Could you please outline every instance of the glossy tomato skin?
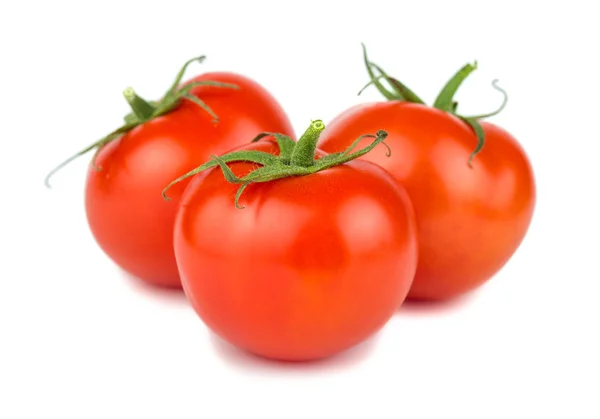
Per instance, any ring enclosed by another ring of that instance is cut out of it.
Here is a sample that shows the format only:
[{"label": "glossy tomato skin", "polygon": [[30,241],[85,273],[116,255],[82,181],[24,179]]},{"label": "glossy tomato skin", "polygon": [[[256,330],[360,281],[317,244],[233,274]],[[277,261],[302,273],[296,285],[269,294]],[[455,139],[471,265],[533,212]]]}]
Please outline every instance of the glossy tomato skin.
[{"label": "glossy tomato skin", "polygon": [[[218,168],[196,176],[184,193],[174,232],[174,246],[185,292],[201,319],[222,338],[243,349],[268,358],[292,361],[312,360],[329,356],[355,345],[377,331],[401,305],[411,284],[417,261],[416,228],[411,204],[404,189],[384,170],[368,162],[356,161],[308,176],[282,179],[272,182],[249,185],[240,200],[241,210],[234,207],[234,196],[239,185],[227,184]],[[239,177],[249,172],[254,165],[246,163],[234,163],[229,165]],[[273,142],[264,141],[245,148],[257,149],[277,154]]]},{"label": "glossy tomato skin", "polygon": [[218,124],[213,123],[211,116],[194,103],[184,100],[176,110],[137,127],[119,139],[110,143],[99,152],[96,163],[102,170],[89,169],[86,186],[85,199],[87,218],[94,237],[104,252],[124,270],[148,283],[169,287],[181,287],[172,244],[174,221],[180,196],[188,182],[184,181],[170,189],[171,203],[162,199],[161,192],[171,181],[209,159],[211,155],[223,153],[234,147],[247,143],[257,134],[264,131],[275,131],[294,136],[290,122],[279,104],[265,89],[251,79],[232,73],[207,73],[190,81],[209,80],[233,83],[239,86],[239,90],[200,86],[192,92],[199,95],[221,119]]},{"label": "glossy tomato skin", "polygon": [[417,222],[419,242],[419,262],[415,278],[408,297],[413,299],[442,300],[459,296],[476,288],[491,278],[509,259],[517,249],[528,230],[535,206],[535,185],[533,172],[528,158],[518,142],[506,131],[494,125],[482,122],[486,137],[485,145],[469,167],[467,161],[477,142],[474,132],[461,120],[447,113],[423,105],[400,102],[385,102],[360,105],[350,109],[333,120],[322,134],[319,147],[328,152],[340,151],[349,145],[349,139],[377,129],[386,129],[389,134],[386,140],[392,151],[391,157],[386,157],[383,149],[376,149],[362,158],[378,164],[394,176],[407,190],[414,206]]}]

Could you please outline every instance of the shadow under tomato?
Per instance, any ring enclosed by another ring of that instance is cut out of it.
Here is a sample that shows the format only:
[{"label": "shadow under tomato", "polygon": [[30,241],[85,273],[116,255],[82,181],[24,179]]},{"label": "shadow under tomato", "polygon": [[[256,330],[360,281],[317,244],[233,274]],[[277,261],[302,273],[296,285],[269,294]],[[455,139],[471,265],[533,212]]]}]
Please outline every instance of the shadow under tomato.
[{"label": "shadow under tomato", "polygon": [[151,284],[144,281],[124,271],[120,271],[122,276],[130,288],[135,292],[142,295],[145,298],[150,298],[165,303],[166,305],[183,306],[189,305],[188,304],[187,298],[182,288],[163,287]]},{"label": "shadow under tomato", "polygon": [[405,300],[398,310],[398,315],[424,316],[433,315],[439,315],[464,308],[472,299],[475,293],[470,293],[459,297],[448,300],[437,301],[435,300],[425,300],[409,299]]},{"label": "shadow under tomato", "polygon": [[320,372],[329,373],[336,370],[344,370],[360,363],[367,359],[374,350],[378,335],[375,335],[359,344],[343,352],[328,358],[312,361],[283,361],[270,359],[261,357],[240,349],[230,344],[219,337],[215,333],[210,333],[211,340],[217,354],[222,359],[231,365],[245,372],[251,373],[256,372],[261,373],[289,371],[304,373],[311,373]]}]

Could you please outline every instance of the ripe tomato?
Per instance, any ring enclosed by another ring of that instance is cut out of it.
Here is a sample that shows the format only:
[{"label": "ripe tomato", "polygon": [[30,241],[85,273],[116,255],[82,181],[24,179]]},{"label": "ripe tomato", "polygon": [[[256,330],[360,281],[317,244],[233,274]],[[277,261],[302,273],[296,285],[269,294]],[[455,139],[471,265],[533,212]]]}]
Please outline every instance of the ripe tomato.
[{"label": "ripe tomato", "polygon": [[[202,99],[220,119],[216,124],[211,115],[191,100],[183,100],[171,111],[141,124],[101,148],[96,158],[96,168],[90,166],[85,192],[85,205],[90,228],[96,240],[105,253],[127,272],[152,284],[170,287],[181,287],[173,250],[173,227],[177,206],[164,201],[159,193],[175,176],[196,166],[198,161],[208,159],[212,154],[223,152],[246,142],[248,133],[257,133],[267,130],[276,130],[293,136],[291,124],[278,103],[263,87],[246,77],[234,73],[216,72],[201,75],[187,82],[215,81],[235,84],[239,90],[203,85],[192,89],[191,94]],[[185,187],[185,182],[173,188],[171,195],[176,202]]]},{"label": "ripe tomato", "polygon": [[323,133],[318,146],[326,152],[340,151],[349,145],[349,140],[359,133],[381,128],[390,133],[386,140],[393,153],[388,158],[381,149],[376,149],[361,158],[387,169],[406,189],[414,206],[418,228],[419,262],[415,278],[408,297],[415,299],[446,299],[458,296],[472,290],[492,277],[509,259],[517,249],[525,235],[532,218],[535,200],[535,183],[531,165],[523,149],[508,132],[490,123],[480,122],[485,138],[485,145],[472,161],[472,167],[467,163],[479,140],[469,125],[450,112],[430,107],[420,103],[393,100],[388,102],[362,104],[348,110],[334,119]]},{"label": "ripe tomato", "polygon": [[[296,176],[248,185],[240,199],[243,209],[235,208],[234,199],[239,185],[227,183],[218,167],[195,176],[183,195],[174,230],[174,246],[185,292],[200,317],[213,331],[232,344],[265,357],[283,360],[309,360],[325,357],[355,345],[382,327],[402,303],[412,282],[417,260],[416,232],[412,207],[404,189],[383,169],[364,161],[353,161],[305,176]],[[275,155],[279,154],[276,143],[270,139],[243,147],[238,150],[258,150]],[[228,165],[236,176],[245,175],[257,167],[253,162],[235,162]]]}]

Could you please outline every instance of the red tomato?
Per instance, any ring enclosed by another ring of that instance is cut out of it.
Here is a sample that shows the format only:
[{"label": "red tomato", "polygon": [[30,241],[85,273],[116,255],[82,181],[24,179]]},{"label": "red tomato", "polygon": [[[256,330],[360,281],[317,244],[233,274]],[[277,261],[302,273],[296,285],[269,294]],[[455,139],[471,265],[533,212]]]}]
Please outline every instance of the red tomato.
[{"label": "red tomato", "polygon": [[[175,110],[140,125],[118,139],[107,144],[98,154],[96,164],[101,170],[89,169],[85,195],[87,216],[92,233],[104,252],[127,272],[152,284],[170,287],[181,287],[173,250],[173,227],[177,206],[162,199],[161,191],[175,176],[193,169],[199,160],[206,160],[213,154],[222,152],[247,142],[249,133],[256,134],[265,131],[276,131],[293,135],[292,127],[282,108],[266,90],[254,81],[240,75],[228,73],[206,73],[190,81],[209,80],[236,84],[240,90],[228,89],[210,86],[198,86],[191,93],[201,98],[220,118],[217,124],[203,108],[188,100],[183,100]],[[183,182],[171,189],[171,196],[176,203],[187,182]]]},{"label": "red tomato", "polygon": [[386,140],[393,152],[389,158],[380,147],[361,157],[386,169],[406,188],[414,206],[418,229],[419,251],[419,263],[409,297],[415,299],[448,299],[472,290],[492,277],[510,258],[524,238],[533,214],[535,199],[534,177],[530,163],[523,149],[509,133],[490,123],[481,122],[485,135],[485,144],[481,152],[474,157],[471,168],[467,163],[477,143],[477,138],[470,126],[452,114],[420,104],[392,101],[360,105],[350,109],[334,119],[323,133],[318,146],[327,152],[341,151],[360,133],[382,128],[390,134]]},{"label": "red tomato", "polygon": [[[317,173],[248,185],[240,199],[241,209],[236,208],[233,200],[240,185],[228,183],[219,168],[208,170],[195,177],[184,193],[175,226],[174,247],[185,291],[197,313],[210,328],[227,341],[253,353],[279,360],[309,360],[325,357],[355,345],[382,327],[404,300],[413,278],[417,259],[416,232],[411,204],[403,188],[381,168],[365,161],[352,161]],[[245,146],[242,150],[258,150],[277,155],[278,149],[273,141],[267,140]],[[258,166],[252,163],[237,162],[228,165],[236,175],[243,176]]]}]

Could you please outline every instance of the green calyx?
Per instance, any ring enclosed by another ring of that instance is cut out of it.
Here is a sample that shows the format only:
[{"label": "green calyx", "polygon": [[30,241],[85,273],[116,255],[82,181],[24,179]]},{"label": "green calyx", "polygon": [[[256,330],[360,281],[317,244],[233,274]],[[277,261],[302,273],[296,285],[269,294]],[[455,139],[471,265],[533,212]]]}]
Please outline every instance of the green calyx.
[{"label": "green calyx", "polygon": [[[289,177],[310,175],[323,170],[348,162],[364,155],[381,143],[387,147],[387,155],[391,156],[391,151],[384,141],[388,134],[381,129],[374,134],[365,134],[356,139],[350,147],[344,151],[327,155],[315,160],[315,152],[318,139],[325,126],[322,120],[314,120],[297,142],[285,135],[277,133],[264,132],[255,137],[251,142],[255,142],[266,137],[274,137],[277,142],[280,154],[276,156],[266,152],[250,150],[235,151],[221,156],[212,155],[211,160],[171,182],[162,192],[163,199],[170,200],[165,193],[171,186],[203,171],[220,165],[225,178],[229,183],[241,184],[235,196],[235,206],[239,209],[245,208],[239,206],[239,199],[246,188],[253,183],[261,183]],[[237,177],[226,164],[232,162],[249,162],[262,165],[243,177]],[[353,152],[351,151],[365,138],[375,138],[368,146]]]},{"label": "green calyx", "polygon": [[[457,113],[458,104],[454,99],[455,94],[464,81],[477,67],[477,61],[472,64],[466,64],[454,74],[442,89],[434,102],[433,107],[449,113],[459,118],[471,127],[477,137],[478,141],[477,145],[470,156],[467,163],[471,168],[473,159],[482,149],[485,142],[485,133],[478,120],[493,116],[501,112],[506,105],[508,98],[507,93],[497,85],[497,80],[492,81],[492,86],[503,95],[503,101],[500,107],[495,111],[485,114],[470,116],[462,116]],[[390,100],[403,101],[421,104],[426,104],[416,94],[405,85],[396,79],[390,76],[380,67],[369,60],[365,45],[363,44],[363,58],[370,79],[369,83],[360,90],[359,95],[370,85],[374,85],[384,97]],[[391,88],[388,88],[382,84],[382,80],[386,81]]]},{"label": "green calyx", "polygon": [[202,63],[206,56],[200,56],[188,60],[182,67],[178,73],[175,80],[160,101],[147,101],[137,95],[133,88],[129,87],[124,90],[123,94],[130,106],[132,111],[124,117],[124,124],[104,137],[67,159],[51,171],[45,179],[46,186],[50,187],[49,180],[55,173],[72,161],[92,150],[97,150],[91,162],[96,170],[101,170],[95,164],[98,151],[105,145],[127,133],[139,125],[166,114],[176,109],[182,100],[189,100],[201,107],[213,118],[213,122],[217,123],[219,119],[212,109],[203,101],[190,92],[197,86],[205,85],[235,89],[239,89],[237,85],[212,81],[200,81],[190,83],[184,86],[180,86],[181,81],[188,66],[194,62]]}]

